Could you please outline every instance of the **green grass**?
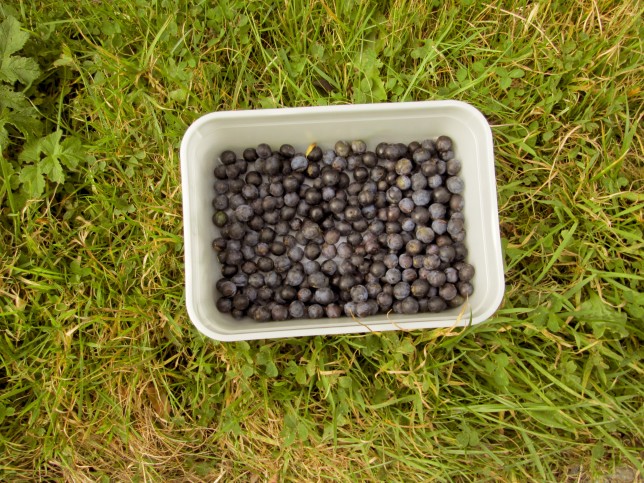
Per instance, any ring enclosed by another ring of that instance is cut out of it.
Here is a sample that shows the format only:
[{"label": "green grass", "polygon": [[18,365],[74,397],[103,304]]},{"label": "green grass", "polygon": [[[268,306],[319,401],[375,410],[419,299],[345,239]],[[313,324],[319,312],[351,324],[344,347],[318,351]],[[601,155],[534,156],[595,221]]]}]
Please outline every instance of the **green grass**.
[{"label": "green grass", "polygon": [[[218,8],[206,2],[79,2],[10,2],[13,13],[31,37],[25,49],[41,63],[42,77],[27,92],[45,119],[44,128],[82,139],[86,157],[61,185],[48,181],[44,195],[17,208],[17,183],[4,172],[0,195],[0,476],[1,480],[272,481],[600,481],[616,475],[642,480],[644,452],[643,358],[644,314],[644,219],[642,9],[640,2],[495,1],[482,6],[424,1],[223,2]],[[457,98],[478,107],[492,123],[507,287],[503,305],[490,321],[474,328],[221,344],[202,338],[187,319],[183,287],[183,247],[178,145],[188,124],[204,113],[218,110]],[[21,136],[16,131],[3,157],[15,160]]]}]

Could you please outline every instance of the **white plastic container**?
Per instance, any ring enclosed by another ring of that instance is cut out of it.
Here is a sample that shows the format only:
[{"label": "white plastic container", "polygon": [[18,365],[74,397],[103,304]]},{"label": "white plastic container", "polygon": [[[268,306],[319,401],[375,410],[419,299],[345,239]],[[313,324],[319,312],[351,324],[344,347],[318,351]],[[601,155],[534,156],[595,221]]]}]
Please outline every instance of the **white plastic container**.
[{"label": "white plastic container", "polygon": [[[457,101],[420,102],[297,108],[221,112],[204,115],[189,127],[182,141],[180,152],[183,196],[185,251],[186,301],[190,320],[203,334],[216,340],[227,341],[396,330],[411,330],[477,324],[489,318],[497,309],[503,297],[504,283],[497,205],[492,136],[490,127],[483,115],[470,105]],[[220,265],[210,243],[218,236],[218,230],[211,221],[214,177],[213,171],[222,150],[230,149],[240,154],[244,148],[266,142],[275,149],[287,142],[303,152],[312,141],[330,149],[337,140],[363,139],[371,151],[378,142],[405,142],[434,138],[440,135],[448,135],[453,139],[455,151],[463,166],[461,174],[465,183],[465,216],[469,254],[468,262],[475,266],[474,293],[465,306],[439,313],[421,313],[413,315],[385,314],[357,320],[350,318],[305,320],[259,323],[249,319],[239,321],[216,310],[215,284],[219,276]]]}]

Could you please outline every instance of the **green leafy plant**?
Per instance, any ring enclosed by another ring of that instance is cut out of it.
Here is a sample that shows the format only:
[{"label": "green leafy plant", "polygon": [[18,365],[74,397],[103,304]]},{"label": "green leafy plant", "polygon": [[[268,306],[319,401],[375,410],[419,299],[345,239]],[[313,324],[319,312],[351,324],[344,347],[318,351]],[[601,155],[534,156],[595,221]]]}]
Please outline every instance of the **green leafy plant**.
[{"label": "green leafy plant", "polygon": [[62,140],[63,131],[57,130],[44,137],[35,140],[26,146],[18,158],[25,163],[19,175],[19,179],[25,192],[32,197],[37,197],[43,194],[45,187],[45,176],[56,184],[65,182],[64,168],[75,169],[83,158],[84,153],[79,139],[72,137]]},{"label": "green leafy plant", "polygon": [[26,85],[28,85],[40,76],[40,70],[37,63],[32,59],[14,55],[14,54],[22,49],[29,38],[29,34],[20,30],[20,23],[14,18],[10,16],[3,21],[0,27],[0,52],[2,56],[2,62],[0,65],[0,78],[4,81],[11,83],[18,81]]},{"label": "green leafy plant", "polygon": [[42,136],[45,126],[44,117],[33,105],[27,93],[35,91],[30,87],[41,77],[41,69],[34,58],[18,55],[24,48],[30,37],[29,33],[21,29],[21,23],[9,14],[0,25],[0,163],[4,184],[0,193],[0,203],[4,204],[5,193],[9,204],[10,211],[14,212],[22,206],[27,199],[37,199],[45,193],[48,181],[59,184],[65,182],[65,173],[76,169],[85,155],[80,140],[74,137],[63,139],[63,131],[58,127],[50,133]]},{"label": "green leafy plant", "polygon": [[29,37],[28,33],[21,31],[19,22],[9,15],[0,25],[0,141],[0,146],[4,149],[9,145],[9,133],[6,128],[11,125],[26,137],[39,130],[41,126],[37,111],[31,104],[23,92],[15,90],[14,85],[18,82],[28,86],[40,76],[40,69],[34,59],[14,55],[23,48]]}]

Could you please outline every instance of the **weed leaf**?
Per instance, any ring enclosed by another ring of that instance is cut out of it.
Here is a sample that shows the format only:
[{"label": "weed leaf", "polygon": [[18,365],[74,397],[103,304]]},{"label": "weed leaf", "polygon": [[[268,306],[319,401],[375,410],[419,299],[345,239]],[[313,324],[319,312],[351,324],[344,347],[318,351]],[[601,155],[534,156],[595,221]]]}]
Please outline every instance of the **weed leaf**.
[{"label": "weed leaf", "polygon": [[593,334],[597,337],[603,337],[606,331],[610,331],[622,337],[626,337],[630,334],[625,325],[627,320],[627,316],[624,312],[619,312],[604,303],[598,295],[593,293],[588,300],[582,303],[580,309],[576,314],[576,318],[592,328]]},{"label": "weed leaf", "polygon": [[21,49],[29,38],[29,33],[21,31],[19,22],[14,17],[8,17],[0,26],[0,79],[13,84],[17,80],[24,84],[29,84],[35,80],[40,74],[40,70],[35,60],[28,58],[12,55]]},{"label": "weed leaf", "polygon": [[13,17],[9,15],[0,25],[0,54],[5,59],[21,49],[29,38],[29,33],[20,31],[20,23]]},{"label": "weed leaf", "polygon": [[38,197],[43,193],[45,186],[45,180],[39,163],[34,165],[26,166],[20,171],[19,179],[22,184],[26,194],[33,198]]}]

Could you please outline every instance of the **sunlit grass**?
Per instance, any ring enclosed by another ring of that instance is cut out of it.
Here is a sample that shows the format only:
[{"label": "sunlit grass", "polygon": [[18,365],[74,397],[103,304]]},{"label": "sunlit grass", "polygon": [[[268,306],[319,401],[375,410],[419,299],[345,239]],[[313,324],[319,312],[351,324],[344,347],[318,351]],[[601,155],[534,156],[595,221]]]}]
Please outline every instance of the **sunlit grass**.
[{"label": "sunlit grass", "polygon": [[[54,123],[83,139],[90,158],[75,185],[55,188],[17,213],[3,212],[0,257],[0,472],[6,480],[347,481],[589,481],[619,472],[641,478],[644,434],[642,345],[644,312],[644,216],[642,112],[642,11],[637,2],[499,2],[466,8],[439,2],[298,2],[185,2],[50,2],[42,6],[13,2],[14,9],[45,54],[66,55]],[[493,127],[507,289],[503,306],[489,322],[467,330],[408,332],[221,344],[202,338],[187,319],[183,290],[183,247],[178,146],[188,124],[202,114],[218,110],[454,98],[469,102],[485,113]]]}]

